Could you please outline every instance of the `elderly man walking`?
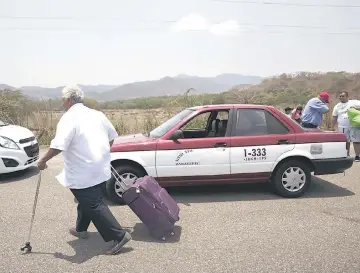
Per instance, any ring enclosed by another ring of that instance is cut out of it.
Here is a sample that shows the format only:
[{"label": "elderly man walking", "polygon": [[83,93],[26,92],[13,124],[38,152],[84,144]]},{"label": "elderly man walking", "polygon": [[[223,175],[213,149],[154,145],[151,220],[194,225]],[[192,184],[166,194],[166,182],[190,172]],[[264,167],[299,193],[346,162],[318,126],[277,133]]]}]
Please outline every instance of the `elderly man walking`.
[{"label": "elderly man walking", "polygon": [[321,92],[318,97],[313,98],[308,101],[302,113],[301,119],[302,121],[302,126],[306,128],[317,128],[321,126],[322,122],[322,115],[327,112],[329,111],[329,107],[325,104],[329,103],[329,96],[327,92]]},{"label": "elderly man walking", "polygon": [[64,163],[64,170],[56,177],[60,184],[70,189],[78,202],[76,228],[72,228],[68,231],[74,236],[84,239],[88,237],[87,230],[92,221],[105,242],[113,241],[113,244],[106,254],[113,255],[119,253],[124,245],[131,240],[131,235],[123,229],[112,214],[109,208],[103,201],[103,197],[102,184],[111,177],[110,159],[110,148],[114,140],[118,135],[112,124],[103,113],[86,107],[83,103],[84,94],[78,86],[66,87],[62,90],[62,100],[63,106],[66,111],[58,123],[55,136],[51,143],[49,150],[38,162],[38,166],[41,171],[47,168],[47,161],[62,152]]}]

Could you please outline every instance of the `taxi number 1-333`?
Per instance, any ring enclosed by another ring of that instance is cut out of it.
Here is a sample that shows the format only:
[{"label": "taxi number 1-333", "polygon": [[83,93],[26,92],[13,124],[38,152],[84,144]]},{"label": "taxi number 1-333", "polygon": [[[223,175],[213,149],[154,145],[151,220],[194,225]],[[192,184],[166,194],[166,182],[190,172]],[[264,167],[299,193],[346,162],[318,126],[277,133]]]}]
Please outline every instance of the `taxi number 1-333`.
[{"label": "taxi number 1-333", "polygon": [[245,158],[248,157],[261,157],[259,156],[265,157],[266,155],[266,148],[254,148],[250,149],[244,149],[244,154]]}]

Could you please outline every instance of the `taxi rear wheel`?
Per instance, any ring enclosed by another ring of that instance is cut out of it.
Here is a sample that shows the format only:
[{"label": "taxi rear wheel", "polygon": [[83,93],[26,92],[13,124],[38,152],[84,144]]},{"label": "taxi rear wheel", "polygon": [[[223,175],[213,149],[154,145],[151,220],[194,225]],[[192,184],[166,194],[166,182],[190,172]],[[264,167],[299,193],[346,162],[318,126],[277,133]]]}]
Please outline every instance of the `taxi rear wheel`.
[{"label": "taxi rear wheel", "polygon": [[311,172],[309,167],[306,163],[296,160],[290,160],[282,163],[276,170],[272,178],[272,184],[275,191],[279,196],[290,198],[294,198],[302,196],[308,189],[310,185],[311,181]]}]

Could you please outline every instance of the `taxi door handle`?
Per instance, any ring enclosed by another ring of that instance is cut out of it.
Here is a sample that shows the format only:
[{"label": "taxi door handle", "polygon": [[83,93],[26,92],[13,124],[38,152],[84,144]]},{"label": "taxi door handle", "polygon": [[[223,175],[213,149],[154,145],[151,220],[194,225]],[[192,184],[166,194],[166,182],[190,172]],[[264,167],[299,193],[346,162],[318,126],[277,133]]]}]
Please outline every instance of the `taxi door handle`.
[{"label": "taxi door handle", "polygon": [[280,140],[276,143],[280,145],[285,144],[289,144],[290,143],[288,139],[287,141],[286,139],[284,140]]},{"label": "taxi door handle", "polygon": [[223,142],[217,142],[219,143],[215,143],[214,146],[215,147],[226,147],[227,145],[227,143]]}]

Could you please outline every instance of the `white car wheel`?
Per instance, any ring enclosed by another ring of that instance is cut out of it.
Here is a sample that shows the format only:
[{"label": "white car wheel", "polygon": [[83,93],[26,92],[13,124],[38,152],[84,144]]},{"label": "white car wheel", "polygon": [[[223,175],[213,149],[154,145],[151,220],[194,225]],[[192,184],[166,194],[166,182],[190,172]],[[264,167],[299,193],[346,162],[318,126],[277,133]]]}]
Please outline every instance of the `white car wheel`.
[{"label": "white car wheel", "polygon": [[311,181],[311,167],[307,162],[303,160],[290,159],[285,161],[284,161],[277,166],[273,174],[272,173],[271,181],[274,189],[277,194],[283,197],[294,198],[302,196],[306,192],[310,185]]},{"label": "white car wheel", "polygon": [[302,189],[304,186],[306,182],[306,175],[304,171],[301,168],[297,167],[290,167],[283,173],[282,178],[282,184],[284,188],[290,192],[296,192]]}]

